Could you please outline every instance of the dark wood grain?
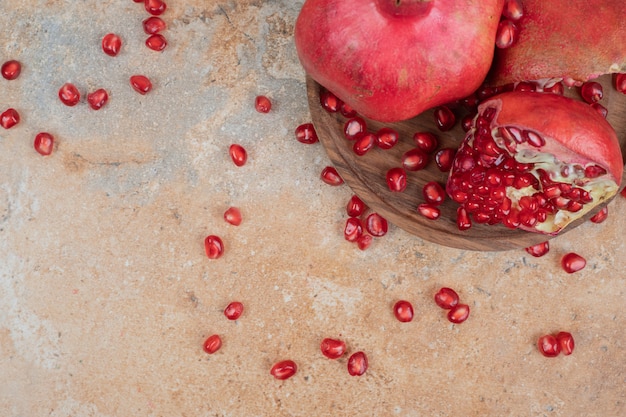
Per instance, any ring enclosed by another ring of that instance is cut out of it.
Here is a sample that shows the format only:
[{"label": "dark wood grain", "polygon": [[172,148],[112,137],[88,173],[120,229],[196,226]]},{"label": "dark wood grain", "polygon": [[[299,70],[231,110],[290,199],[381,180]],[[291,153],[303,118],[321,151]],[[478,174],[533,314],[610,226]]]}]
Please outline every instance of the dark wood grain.
[{"label": "dark wood grain", "polygon": [[[415,172],[408,172],[408,187],[403,193],[391,192],[386,185],[385,174],[390,168],[401,166],[401,157],[406,151],[415,147],[412,138],[414,133],[420,131],[430,131],[439,138],[440,146],[457,148],[464,135],[459,123],[453,130],[446,133],[438,131],[434,123],[433,111],[428,111],[415,118],[398,123],[384,124],[366,119],[368,130],[374,132],[385,126],[395,128],[400,133],[400,142],[390,150],[373,149],[364,156],[357,156],[352,149],[353,142],[347,141],[343,134],[343,126],[347,119],[339,113],[329,113],[320,106],[319,97],[320,86],[307,76],[307,90],[311,116],[319,138],[334,165],[344,180],[367,205],[394,224],[410,233],[437,244],[463,249],[485,251],[498,251],[522,248],[548,240],[551,236],[535,233],[509,229],[501,225],[473,224],[469,230],[460,231],[456,224],[456,210],[458,205],[448,198],[441,206],[441,217],[436,220],[429,220],[419,214],[416,209],[419,204],[424,202],[421,193],[422,188],[428,181],[437,181],[444,185],[449,174],[440,172],[433,160],[425,169]],[[612,88],[610,75],[599,78],[605,93],[602,104],[609,109],[609,120],[617,130],[623,154],[626,154],[626,97]],[[560,234],[574,234],[577,226],[594,214],[596,210],[564,229]],[[571,95],[577,94],[574,88],[566,94]]]}]

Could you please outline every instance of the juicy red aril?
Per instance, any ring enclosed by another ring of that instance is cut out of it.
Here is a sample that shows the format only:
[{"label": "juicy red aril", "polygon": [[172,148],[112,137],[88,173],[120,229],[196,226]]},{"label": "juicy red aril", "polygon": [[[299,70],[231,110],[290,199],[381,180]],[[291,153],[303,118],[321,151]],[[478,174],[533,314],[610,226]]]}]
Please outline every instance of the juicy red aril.
[{"label": "juicy red aril", "polygon": [[498,48],[503,49],[509,48],[515,44],[518,38],[519,34],[519,29],[512,20],[504,19],[499,23],[496,35],[496,39],[495,43]]},{"label": "juicy red aril", "polygon": [[137,92],[143,95],[149,92],[152,88],[152,84],[150,80],[146,77],[142,75],[134,75],[130,77],[130,83],[133,89]]},{"label": "juicy red aril", "polygon": [[504,17],[513,21],[518,21],[523,15],[523,8],[521,0],[506,0],[504,8],[502,14]]},{"label": "juicy red aril", "polygon": [[373,236],[366,234],[361,235],[357,240],[357,245],[360,250],[366,250],[371,244],[373,240]]},{"label": "juicy red aril", "polygon": [[307,144],[312,144],[318,142],[318,137],[315,129],[313,123],[305,123],[298,126],[295,131],[295,135],[297,140],[302,143]]},{"label": "juicy red aril", "polygon": [[425,152],[418,148],[415,148],[405,152],[400,159],[405,170],[410,171],[417,171],[423,169],[427,165],[429,161],[429,157]]},{"label": "juicy red aril", "polygon": [[453,128],[456,122],[456,118],[454,114],[450,108],[446,106],[438,106],[434,111],[434,115],[436,124],[440,131],[447,131]]},{"label": "juicy red aril", "polygon": [[365,120],[360,117],[353,117],[345,122],[344,127],[344,135],[347,140],[356,140],[362,133],[366,131],[366,124]]},{"label": "juicy red aril", "polygon": [[456,153],[456,149],[450,148],[444,148],[440,150],[435,154],[435,160],[438,167],[441,172],[447,172],[451,169],[454,159]]},{"label": "juicy red aril", "polygon": [[561,346],[555,336],[551,335],[544,335],[538,339],[537,345],[538,349],[544,356],[549,357],[554,357],[558,356],[561,351]]},{"label": "juicy red aril", "polygon": [[457,293],[453,289],[445,287],[442,287],[434,296],[435,303],[440,307],[444,309],[451,309],[458,305],[459,301],[459,297]]},{"label": "juicy red aril", "polygon": [[144,5],[147,12],[152,15],[156,16],[160,15],[164,13],[167,7],[166,3],[161,0],[144,0]]},{"label": "juicy red aril", "polygon": [[368,366],[368,361],[367,357],[364,352],[360,351],[354,353],[349,357],[347,365],[348,373],[352,376],[360,376],[364,374],[367,370]]},{"label": "juicy red aril", "polygon": [[575,253],[571,252],[563,256],[561,260],[561,264],[563,269],[568,273],[573,273],[582,270],[586,265],[586,260],[581,256]]},{"label": "juicy red aril", "polygon": [[588,103],[595,103],[599,101],[603,98],[603,88],[601,84],[597,82],[593,81],[589,81],[582,84],[580,91],[581,97]]},{"label": "juicy red aril", "polygon": [[108,94],[106,90],[102,89],[99,89],[87,95],[87,100],[91,108],[95,110],[99,110],[101,108],[107,103],[108,99]]},{"label": "juicy red aril", "polygon": [[54,144],[54,137],[49,133],[45,132],[41,132],[35,136],[34,145],[35,150],[40,154],[44,156],[50,155],[52,153]]},{"label": "juicy red aril", "polygon": [[205,238],[204,242],[205,248],[205,253],[209,259],[216,259],[220,258],[223,254],[224,250],[224,246],[222,240],[218,236],[210,235]]},{"label": "juicy red aril", "polygon": [[347,118],[351,118],[357,115],[357,112],[348,104],[342,101],[339,110],[342,115]]},{"label": "juicy red aril", "polygon": [[1,67],[0,71],[3,77],[8,80],[12,80],[17,79],[21,72],[21,63],[15,60],[5,61]]},{"label": "juicy red aril", "polygon": [[240,302],[235,301],[230,303],[229,303],[224,310],[224,314],[228,320],[237,320],[242,314],[244,309],[244,305]]},{"label": "juicy red aril", "polygon": [[368,215],[365,222],[365,227],[368,233],[373,236],[378,237],[382,237],[387,233],[388,229],[388,224],[386,219],[385,219],[377,213],[373,213]]},{"label": "juicy red aril", "polygon": [[241,213],[239,209],[235,207],[229,207],[224,213],[224,220],[230,224],[235,226],[239,226],[240,225],[242,221],[242,217]]},{"label": "juicy red aril", "polygon": [[348,241],[353,242],[357,241],[359,237],[363,234],[363,226],[361,220],[355,217],[351,217],[347,219],[344,229],[344,238]]},{"label": "juicy red aril", "polygon": [[413,140],[415,144],[419,149],[428,154],[432,153],[436,149],[438,145],[438,141],[437,137],[433,134],[429,132],[418,132],[413,135]]},{"label": "juicy red aril", "polygon": [[334,186],[338,186],[344,183],[343,179],[340,176],[335,168],[330,166],[326,166],[322,171],[320,176],[322,180],[327,184]]},{"label": "juicy red aril", "polygon": [[386,176],[386,180],[389,190],[393,192],[402,192],[406,189],[407,183],[407,177],[406,173],[404,169],[399,167],[395,167],[387,171]]},{"label": "juicy red aril", "polygon": [[142,25],[145,33],[150,35],[159,33],[167,28],[166,24],[161,18],[154,16],[150,16],[142,22]]},{"label": "juicy red aril", "polygon": [[247,152],[244,147],[238,144],[232,144],[229,148],[229,154],[234,164],[239,167],[244,166],[247,161]]},{"label": "juicy red aril", "polygon": [[346,349],[346,345],[344,341],[328,338],[322,340],[320,345],[320,349],[323,355],[330,359],[337,359],[341,357],[345,353]]},{"label": "juicy red aril", "polygon": [[593,108],[593,109],[597,111],[600,115],[606,119],[608,115],[608,109],[600,104],[596,102],[589,105]]},{"label": "juicy red aril", "polygon": [[268,97],[261,95],[260,95],[255,98],[255,108],[257,112],[262,113],[267,113],[271,110],[272,104]]},{"label": "juicy red aril", "polygon": [[369,151],[376,145],[377,141],[377,136],[372,133],[361,133],[355,141],[353,145],[353,150],[356,155],[361,156],[365,155]]},{"label": "juicy red aril", "polygon": [[616,74],[614,79],[615,83],[615,87],[617,91],[623,94],[626,94],[626,73],[618,73],[620,74]]},{"label": "juicy red aril", "polygon": [[518,83],[514,86],[514,91],[536,91],[537,89],[537,84],[533,82],[523,81]]},{"label": "juicy red aril", "polygon": [[145,44],[149,49],[156,51],[161,51],[165,49],[167,45],[167,41],[165,37],[163,35],[159,34],[153,34],[146,39]]},{"label": "juicy red aril", "polygon": [[206,353],[211,354],[215,353],[216,352],[220,349],[222,345],[222,341],[219,335],[215,334],[208,337],[203,344],[203,349]]},{"label": "juicy red aril", "polygon": [[399,300],[394,304],[393,311],[395,316],[398,321],[403,322],[408,322],[412,321],[414,316],[414,312],[413,307],[411,303],[405,300]]},{"label": "juicy red aril", "polygon": [[346,209],[348,216],[353,217],[357,217],[363,214],[367,207],[365,203],[356,195],[353,195],[350,199],[347,205]]},{"label": "juicy red aril", "polygon": [[279,380],[285,380],[293,376],[297,371],[297,366],[295,362],[291,360],[286,360],[275,363],[270,370],[270,374]]},{"label": "juicy red aril", "polygon": [[441,214],[441,212],[439,208],[431,204],[427,203],[423,203],[418,205],[417,210],[420,214],[428,219],[433,220],[435,220],[439,218]]},{"label": "juicy red aril", "polygon": [[543,256],[549,252],[549,242],[545,241],[525,248],[525,251],[534,257],[539,257]]},{"label": "juicy red aril", "polygon": [[387,150],[392,148],[398,143],[399,139],[399,135],[397,131],[391,128],[387,127],[382,127],[376,134],[376,138],[377,138],[376,142],[379,148]]},{"label": "juicy red aril", "polygon": [[432,181],[425,184],[423,188],[423,195],[426,202],[434,205],[438,205],[442,204],[445,199],[446,194],[444,189],[442,185],[435,181]]},{"label": "juicy red aril", "polygon": [[326,90],[320,91],[320,103],[323,108],[328,112],[333,113],[337,112],[342,106],[343,102],[336,96],[331,92]]},{"label": "juicy red aril", "polygon": [[557,82],[552,84],[544,86],[543,88],[543,92],[554,93],[552,94],[563,95],[564,93],[564,87],[563,82]]},{"label": "juicy red aril", "polygon": [[3,128],[8,129],[14,126],[20,122],[20,117],[18,112],[14,108],[9,108],[3,112],[0,116],[0,124]]},{"label": "juicy red aril", "polygon": [[70,106],[75,106],[80,100],[80,94],[78,90],[74,85],[70,83],[65,83],[59,90],[58,94],[60,99],[65,105]]},{"label": "juicy red aril", "polygon": [[572,354],[575,346],[574,339],[571,333],[567,332],[559,332],[556,336],[557,341],[560,346],[561,351],[565,356]]},{"label": "juicy red aril", "polygon": [[609,207],[605,206],[593,216],[590,219],[590,221],[597,224],[601,223],[607,219],[608,215],[608,208]]},{"label": "juicy red aril", "polygon": [[469,215],[465,207],[458,207],[457,210],[457,216],[456,221],[458,229],[462,231],[467,230],[471,227],[472,223]]},{"label": "juicy red aril", "polygon": [[470,313],[470,309],[468,305],[464,304],[458,304],[451,308],[448,313],[447,317],[449,321],[456,324],[464,322],[468,318]]},{"label": "juicy red aril", "polygon": [[109,33],[103,37],[102,42],[102,48],[105,53],[110,56],[117,56],[120,50],[122,45],[122,41],[120,37],[113,33]]},{"label": "juicy red aril", "polygon": [[475,113],[471,113],[466,115],[461,119],[461,125],[462,129],[464,132],[468,132],[471,128],[473,124],[473,120],[476,115]]}]

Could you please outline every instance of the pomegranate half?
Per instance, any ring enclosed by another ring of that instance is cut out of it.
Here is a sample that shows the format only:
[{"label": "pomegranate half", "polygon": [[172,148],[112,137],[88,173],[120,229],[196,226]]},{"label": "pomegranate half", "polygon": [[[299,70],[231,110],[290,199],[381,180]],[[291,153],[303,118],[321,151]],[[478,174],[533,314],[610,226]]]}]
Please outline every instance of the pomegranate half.
[{"label": "pomegranate half", "polygon": [[556,94],[529,92],[507,92],[485,101],[480,105],[472,127],[468,132],[457,153],[446,186],[447,193],[470,214],[474,222],[492,224],[501,223],[508,227],[553,235],[617,193],[622,178],[623,160],[616,133],[609,123],[587,104]]},{"label": "pomegranate half", "polygon": [[298,56],[306,72],[316,81],[366,117],[385,122],[406,120],[428,109],[469,95],[479,87],[487,74],[493,59],[495,35],[505,0],[306,0],[296,21],[294,37]]}]

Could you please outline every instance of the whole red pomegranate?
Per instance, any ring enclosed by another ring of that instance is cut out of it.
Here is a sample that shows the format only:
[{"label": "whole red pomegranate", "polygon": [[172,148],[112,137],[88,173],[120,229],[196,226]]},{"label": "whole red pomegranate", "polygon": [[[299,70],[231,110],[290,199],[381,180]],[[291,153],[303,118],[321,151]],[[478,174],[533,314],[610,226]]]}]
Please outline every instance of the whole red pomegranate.
[{"label": "whole red pomegranate", "polygon": [[480,106],[472,127],[468,132],[457,153],[446,186],[448,194],[470,213],[474,222],[491,224],[502,223],[508,227],[548,234],[556,234],[565,227],[617,193],[622,178],[623,161],[616,133],[609,123],[598,113],[585,103],[555,94],[531,92],[507,92],[484,101]]},{"label": "whole red pomegranate", "polygon": [[408,119],[428,109],[469,95],[479,87],[487,74],[493,58],[495,35],[505,0],[306,0],[296,21],[294,37],[299,58],[306,72],[315,80],[363,115],[379,121],[390,122]]}]

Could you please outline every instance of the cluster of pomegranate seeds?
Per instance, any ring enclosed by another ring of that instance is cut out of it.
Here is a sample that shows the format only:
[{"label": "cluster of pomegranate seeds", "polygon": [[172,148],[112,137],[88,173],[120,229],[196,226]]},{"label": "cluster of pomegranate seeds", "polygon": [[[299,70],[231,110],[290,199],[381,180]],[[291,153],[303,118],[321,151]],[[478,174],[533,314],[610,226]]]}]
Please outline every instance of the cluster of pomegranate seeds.
[{"label": "cluster of pomegranate seeds", "polygon": [[298,126],[295,131],[295,135],[297,140],[302,143],[307,144],[312,144],[318,142],[318,137],[315,129],[313,123],[305,123]]},{"label": "cluster of pomegranate seeds", "polygon": [[320,178],[327,184],[333,186],[338,186],[343,184],[344,182],[343,180],[335,168],[331,166],[327,166],[321,171]]},{"label": "cluster of pomegranate seeds", "polygon": [[393,309],[394,315],[398,321],[403,322],[412,322],[414,315],[414,310],[412,305],[409,301],[403,300],[399,300],[394,304]]},{"label": "cluster of pomegranate seeds", "polygon": [[589,219],[591,220],[590,221],[597,224],[604,222],[607,219],[608,215],[608,206],[605,206]]},{"label": "cluster of pomegranate seeds", "polygon": [[534,257],[541,257],[548,253],[549,251],[550,246],[549,245],[549,241],[545,241],[525,248],[526,252]]},{"label": "cluster of pomegranate seeds", "polygon": [[344,229],[344,237],[347,241],[356,242],[360,250],[366,250],[371,244],[374,237],[383,237],[388,231],[388,223],[386,219],[376,212],[368,212],[368,207],[358,196],[353,195],[348,202],[346,207],[346,211],[349,217],[346,221]]},{"label": "cluster of pomegranate seeds", "polygon": [[244,309],[244,305],[240,302],[236,301],[233,301],[227,305],[224,311],[224,314],[228,320],[237,320],[242,314]]},{"label": "cluster of pomegranate seeds", "polygon": [[242,216],[240,210],[236,207],[229,207],[224,213],[224,220],[230,224],[235,226],[239,226],[241,224],[242,220]]},{"label": "cluster of pomegranate seeds", "polygon": [[521,0],[506,0],[502,13],[502,17],[497,29],[495,43],[497,48],[504,49],[509,48],[517,42],[519,35],[519,27],[514,23],[518,21],[524,16],[523,8]]},{"label": "cluster of pomegranate seeds", "polygon": [[294,361],[290,360],[284,360],[274,364],[270,370],[270,374],[275,378],[279,380],[285,380],[293,376],[297,371],[297,365]]},{"label": "cluster of pomegranate seeds", "polygon": [[459,303],[459,296],[453,289],[446,287],[442,287],[434,296],[435,303],[442,309],[448,310],[447,317],[450,322],[457,324],[464,322],[469,317],[470,311],[469,305]]},{"label": "cluster of pomegranate seeds", "polygon": [[538,339],[537,346],[539,351],[546,357],[555,357],[562,353],[565,355],[569,355],[573,352],[575,344],[573,337],[570,332],[560,332],[555,335],[550,334],[542,336]]},{"label": "cluster of pomegranate seeds", "polygon": [[269,98],[263,95],[260,95],[255,98],[255,108],[257,112],[262,113],[269,113],[272,107],[272,104]]},{"label": "cluster of pomegranate seeds", "polygon": [[47,156],[51,154],[53,150],[54,142],[54,137],[49,133],[45,132],[41,132],[36,135],[34,142],[34,147],[37,152],[43,156]]},{"label": "cluster of pomegranate seeds", "polygon": [[566,272],[571,274],[579,271],[585,268],[586,264],[586,260],[581,256],[573,252],[571,252],[564,255],[561,260],[561,265],[563,269]]},{"label": "cluster of pomegranate seeds", "polygon": [[106,90],[101,88],[87,95],[87,100],[91,108],[95,110],[99,110],[101,108],[107,103],[108,99],[108,94]]},{"label": "cluster of pomegranate seeds", "polygon": [[20,116],[18,112],[13,108],[9,108],[0,114],[0,124],[4,129],[9,129],[16,125],[20,122]]},{"label": "cluster of pomegranate seeds", "polygon": [[102,42],[102,48],[104,52],[108,55],[113,57],[117,56],[120,51],[122,45],[122,41],[120,37],[113,33],[109,33],[103,37]]},{"label": "cluster of pomegranate seeds", "polygon": [[238,144],[232,144],[229,148],[229,154],[234,164],[239,167],[244,166],[247,161],[247,152],[244,147]]},{"label": "cluster of pomegranate seeds", "polygon": [[368,367],[368,360],[366,355],[363,351],[359,351],[354,353],[349,357],[347,364],[348,372],[351,376],[361,376],[367,371]]},{"label": "cluster of pomegranate seeds", "polygon": [[425,203],[419,204],[417,208],[418,212],[423,216],[431,220],[437,220],[440,216],[441,212],[438,206],[444,202],[446,194],[442,185],[435,181],[432,181],[425,184],[422,190],[423,198],[424,196]]},{"label": "cluster of pomegranate seeds", "polygon": [[206,254],[209,259],[216,259],[220,258],[223,254],[224,250],[224,246],[223,242],[220,237],[214,235],[210,235],[205,238],[204,242],[205,250]]},{"label": "cluster of pomegranate seeds", "polygon": [[346,351],[346,344],[344,341],[330,338],[326,338],[322,340],[320,346],[320,350],[324,356],[330,359],[337,359],[344,355]]},{"label": "cluster of pomegranate seeds", "polygon": [[143,75],[134,75],[130,77],[130,84],[133,89],[140,94],[144,95],[151,91],[152,87],[153,87],[151,82],[149,78]]},{"label": "cluster of pomegranate seeds", "polygon": [[222,341],[220,336],[216,334],[213,334],[207,338],[203,344],[203,349],[206,353],[211,354],[215,353],[216,352],[220,349],[222,345]]},{"label": "cluster of pomegranate seeds", "polygon": [[20,76],[21,70],[21,65],[19,61],[15,60],[9,60],[4,63],[1,67],[0,72],[5,79],[10,80],[14,80]]},{"label": "cluster of pomegranate seeds", "polygon": [[71,83],[65,83],[59,90],[58,95],[61,101],[66,105],[71,107],[76,105],[80,100],[80,93],[75,85]]}]

